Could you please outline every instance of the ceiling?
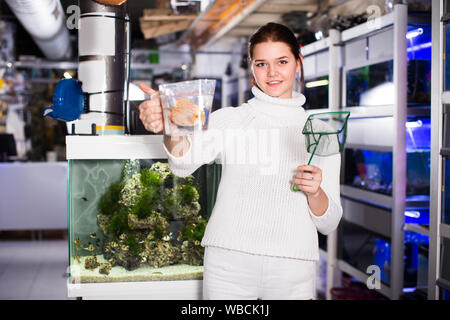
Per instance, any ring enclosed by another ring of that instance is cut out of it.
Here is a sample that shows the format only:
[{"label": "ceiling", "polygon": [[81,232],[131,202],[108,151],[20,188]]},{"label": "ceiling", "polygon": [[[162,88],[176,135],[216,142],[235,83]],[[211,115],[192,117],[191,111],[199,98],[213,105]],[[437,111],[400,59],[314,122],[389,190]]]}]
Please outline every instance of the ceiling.
[{"label": "ceiling", "polygon": [[233,28],[226,34],[229,36],[249,36],[260,26],[270,22],[282,22],[282,18],[283,14],[292,12],[293,11],[297,11],[316,12],[319,7],[319,1],[315,0],[266,0],[257,8]]},{"label": "ceiling", "polygon": [[[297,33],[304,29],[314,32],[314,28],[319,28],[326,15],[326,20],[330,17],[339,15],[348,16],[364,13],[370,5],[375,5],[380,8],[383,15],[388,1],[384,0],[239,0],[211,0],[208,10],[201,12],[188,29],[166,38],[170,41],[187,42],[196,48],[213,43],[222,37],[248,37],[260,26],[269,22],[284,22]],[[132,24],[132,47],[148,47],[159,43],[161,39],[144,39],[139,23],[139,18],[143,16],[143,9],[156,8],[161,0],[128,0],[127,4],[129,14]],[[30,54],[38,56],[43,56],[28,34],[19,23],[17,23],[16,46],[17,54]],[[18,22],[15,17],[4,0],[0,0],[0,18]],[[71,5],[77,5],[79,0],[60,0],[65,10]],[[429,0],[408,0],[408,4],[429,2]],[[72,29],[71,33],[76,43],[77,31]],[[395,3],[401,0],[388,0]],[[230,10],[231,5],[236,7]]]}]

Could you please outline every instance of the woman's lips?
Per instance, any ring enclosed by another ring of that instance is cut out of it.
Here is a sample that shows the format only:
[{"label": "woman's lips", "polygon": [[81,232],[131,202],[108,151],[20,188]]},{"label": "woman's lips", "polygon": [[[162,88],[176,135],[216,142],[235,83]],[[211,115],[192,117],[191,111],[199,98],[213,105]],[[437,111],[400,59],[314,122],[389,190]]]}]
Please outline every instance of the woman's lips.
[{"label": "woman's lips", "polygon": [[281,85],[282,81],[269,81],[271,82],[266,82],[267,85],[271,87],[276,87],[280,85]]}]

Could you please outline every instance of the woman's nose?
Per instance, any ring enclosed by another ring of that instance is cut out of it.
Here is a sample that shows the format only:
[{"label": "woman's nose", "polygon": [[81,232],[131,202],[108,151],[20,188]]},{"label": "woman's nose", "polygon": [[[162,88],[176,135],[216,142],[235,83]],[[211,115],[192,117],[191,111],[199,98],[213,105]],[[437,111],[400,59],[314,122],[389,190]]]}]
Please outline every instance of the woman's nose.
[{"label": "woman's nose", "polygon": [[275,76],[276,72],[275,68],[274,66],[270,66],[269,64],[268,71],[268,76]]}]

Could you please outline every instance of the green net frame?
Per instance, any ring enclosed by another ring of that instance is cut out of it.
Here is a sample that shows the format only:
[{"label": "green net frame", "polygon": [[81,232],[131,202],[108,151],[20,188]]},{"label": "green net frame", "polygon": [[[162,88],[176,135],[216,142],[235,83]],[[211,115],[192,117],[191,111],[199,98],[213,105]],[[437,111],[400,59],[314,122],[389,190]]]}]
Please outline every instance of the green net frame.
[{"label": "green net frame", "polygon": [[[307,119],[303,128],[302,133],[305,137],[306,151],[311,154],[308,163],[309,166],[314,156],[314,155],[325,156],[329,156],[340,153],[343,151],[347,136],[347,123],[350,116],[350,111],[335,111],[331,112],[327,112],[311,114]],[[291,190],[296,191],[300,191],[293,182]]]},{"label": "green net frame", "polygon": [[305,136],[305,140],[307,152],[312,154],[307,165],[309,165],[314,155],[324,156],[328,156],[340,153],[343,151],[347,135],[347,124],[350,113],[349,111],[333,111],[335,112],[316,113],[309,116],[302,131]]}]

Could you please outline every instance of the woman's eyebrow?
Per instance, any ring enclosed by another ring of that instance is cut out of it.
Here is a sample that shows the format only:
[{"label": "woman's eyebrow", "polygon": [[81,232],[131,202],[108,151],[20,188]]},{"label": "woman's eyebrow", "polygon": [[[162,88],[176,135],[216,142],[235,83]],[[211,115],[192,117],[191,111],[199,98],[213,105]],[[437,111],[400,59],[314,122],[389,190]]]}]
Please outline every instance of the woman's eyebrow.
[{"label": "woman's eyebrow", "polygon": [[[274,60],[289,59],[287,56],[283,56],[281,57],[275,58]],[[264,59],[255,59],[254,62],[263,62],[267,60]]]}]

